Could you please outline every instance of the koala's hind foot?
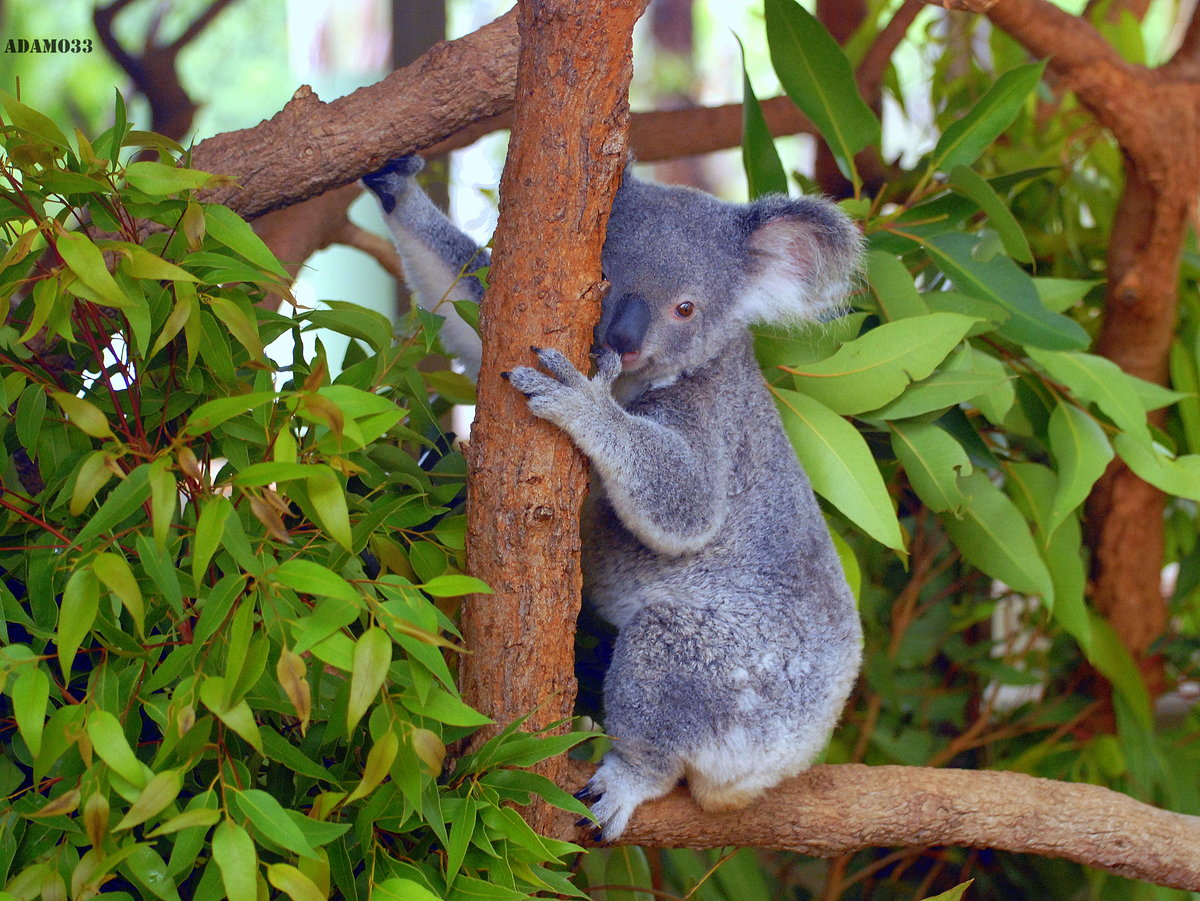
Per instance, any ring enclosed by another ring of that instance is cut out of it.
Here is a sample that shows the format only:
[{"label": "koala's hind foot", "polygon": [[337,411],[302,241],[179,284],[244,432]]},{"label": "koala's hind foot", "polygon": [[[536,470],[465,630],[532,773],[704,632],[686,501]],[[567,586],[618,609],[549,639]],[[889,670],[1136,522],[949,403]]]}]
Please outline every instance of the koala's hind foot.
[{"label": "koala's hind foot", "polygon": [[665,795],[677,784],[682,774],[681,768],[673,770],[631,764],[614,751],[610,751],[604,758],[591,779],[577,797],[586,801],[593,801],[590,806],[593,821],[598,828],[598,839],[607,842],[615,841],[623,833],[634,810],[642,803]]}]

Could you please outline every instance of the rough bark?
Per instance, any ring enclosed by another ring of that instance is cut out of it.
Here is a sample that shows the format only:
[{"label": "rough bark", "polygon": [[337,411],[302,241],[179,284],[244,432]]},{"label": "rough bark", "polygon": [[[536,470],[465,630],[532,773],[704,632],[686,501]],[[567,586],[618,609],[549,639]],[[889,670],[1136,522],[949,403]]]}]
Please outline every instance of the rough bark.
[{"label": "rough bark", "polygon": [[[599,309],[600,255],[606,225],[625,160],[633,25],[645,5],[639,0],[521,0],[517,7],[522,40],[513,133],[501,186],[501,201],[490,278],[482,309],[483,358],[478,387],[478,412],[469,449],[468,564],[471,573],[487,581],[495,593],[470,597],[462,612],[462,632],[470,653],[461,666],[460,683],[466,701],[503,724],[532,712],[528,725],[536,729],[571,715],[574,699],[573,646],[581,589],[578,520],[586,483],[585,461],[562,432],[529,414],[525,398],[502,381],[500,371],[531,362],[530,345],[555,346],[584,370]],[[546,762],[544,773],[561,779],[564,759]]]},{"label": "rough bark", "polygon": [[[952,845],[997,849],[1066,859],[1131,878],[1183,889],[1200,890],[1200,818],[1158,809],[1103,787],[1037,778],[1018,773],[914,767],[847,765],[818,766],[777,787],[748,809],[726,814],[705,814],[682,788],[639,809],[621,839],[620,844],[698,848],[732,846],[775,848],[823,858],[877,847],[918,847]],[[581,765],[574,769],[572,785],[582,785],[591,769]],[[567,828],[561,835],[579,840],[580,836]]]}]

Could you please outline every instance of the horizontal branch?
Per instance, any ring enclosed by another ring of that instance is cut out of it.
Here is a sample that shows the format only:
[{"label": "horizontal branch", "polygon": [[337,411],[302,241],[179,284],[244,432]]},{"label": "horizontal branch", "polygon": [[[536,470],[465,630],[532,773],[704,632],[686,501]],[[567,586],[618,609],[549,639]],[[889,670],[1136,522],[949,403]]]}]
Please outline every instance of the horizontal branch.
[{"label": "horizontal branch", "polygon": [[309,88],[302,86],[280,113],[252,128],[223,133],[200,142],[193,151],[192,164],[201,170],[238,177],[239,184],[206,191],[203,199],[227,204],[248,219],[306,199],[330,188],[347,184],[380,167],[388,158],[425,148],[458,129],[512,107],[515,88],[518,40],[515,15],[511,12],[459,40],[438,44],[411,65],[395,71],[381,81],[325,104]]},{"label": "horizontal branch", "polygon": [[[1128,877],[1179,889],[1200,890],[1200,817],[1164,811],[1103,787],[1045,779],[1009,772],[847,764],[817,767],[786,782],[746,810],[721,815],[703,813],[682,787],[638,810],[621,839],[620,844],[698,848],[732,846],[772,848],[828,858],[874,847],[970,846],[1060,858]],[[574,774],[581,786],[590,770],[581,765]]]}]

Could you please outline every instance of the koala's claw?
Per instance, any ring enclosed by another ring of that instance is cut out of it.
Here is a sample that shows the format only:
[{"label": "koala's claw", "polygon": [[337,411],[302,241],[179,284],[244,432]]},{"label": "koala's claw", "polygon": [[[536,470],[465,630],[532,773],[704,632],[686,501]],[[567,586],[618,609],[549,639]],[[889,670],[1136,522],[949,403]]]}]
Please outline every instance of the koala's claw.
[{"label": "koala's claw", "polygon": [[588,800],[594,800],[599,798],[601,794],[590,780],[585,786],[573,794],[576,799],[581,801]]}]

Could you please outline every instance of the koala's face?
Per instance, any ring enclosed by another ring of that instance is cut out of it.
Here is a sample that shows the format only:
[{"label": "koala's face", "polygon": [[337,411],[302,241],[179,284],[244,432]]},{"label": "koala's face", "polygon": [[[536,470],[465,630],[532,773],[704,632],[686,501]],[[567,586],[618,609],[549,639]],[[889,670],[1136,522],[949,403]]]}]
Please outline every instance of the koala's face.
[{"label": "koala's face", "polygon": [[615,200],[602,256],[603,272],[611,287],[603,306],[595,343],[620,352],[625,371],[651,381],[665,381],[712,358],[741,327],[732,314],[747,266],[744,235],[740,233],[737,207],[692,189],[639,182],[627,173]]},{"label": "koala's face", "polygon": [[596,345],[620,352],[625,372],[650,382],[666,382],[713,359],[751,322],[820,318],[842,303],[858,261],[861,239],[858,231],[839,208],[819,198],[765,198],[749,205],[728,203],[694,189],[641,182],[626,172],[615,200],[602,255],[603,274],[611,286],[596,333]]}]

